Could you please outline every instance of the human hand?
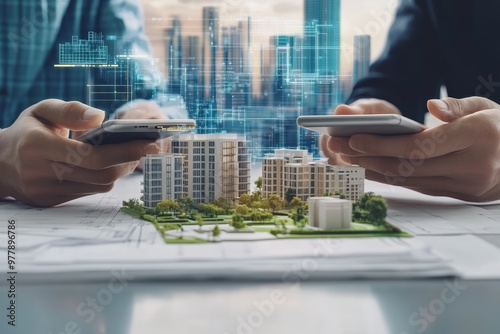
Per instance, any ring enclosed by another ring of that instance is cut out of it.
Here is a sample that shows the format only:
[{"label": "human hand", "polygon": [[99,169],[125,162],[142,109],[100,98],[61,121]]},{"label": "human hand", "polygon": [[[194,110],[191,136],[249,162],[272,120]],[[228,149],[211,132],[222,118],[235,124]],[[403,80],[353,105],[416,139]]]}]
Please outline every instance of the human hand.
[{"label": "human hand", "polygon": [[135,141],[121,144],[94,146],[67,138],[70,130],[82,131],[97,127],[102,121],[105,115],[102,111],[77,102],[67,102],[52,99],[42,101],[25,110],[11,127],[0,130],[0,197],[12,196],[19,201],[36,206],[53,206],[80,197],[111,190],[115,181],[120,177],[134,170],[142,156],[149,153],[156,153],[158,149],[157,144],[147,141]]},{"label": "human hand", "polygon": [[128,103],[124,106],[118,109],[115,114],[115,119],[165,119],[167,118],[161,108],[155,102],[146,100],[136,100]]},{"label": "human hand", "polygon": [[469,201],[480,202],[500,199],[500,106],[491,100],[479,97],[472,97],[463,99],[446,98],[441,100],[429,100],[428,105],[429,112],[446,123],[414,135],[396,136],[356,135],[349,139],[335,138],[332,146],[335,152],[342,154],[342,159],[350,163],[357,164],[365,168],[367,178],[377,181],[406,187],[427,194],[439,196],[447,196]]},{"label": "human hand", "polygon": [[[334,114],[339,115],[371,114],[401,114],[398,108],[386,101],[378,99],[360,99],[349,105],[340,105],[335,109]],[[342,160],[339,154],[335,153],[331,145],[333,145],[332,137],[322,134],[319,140],[319,147],[324,156],[328,158],[328,163],[331,165],[348,165],[348,163]]]}]

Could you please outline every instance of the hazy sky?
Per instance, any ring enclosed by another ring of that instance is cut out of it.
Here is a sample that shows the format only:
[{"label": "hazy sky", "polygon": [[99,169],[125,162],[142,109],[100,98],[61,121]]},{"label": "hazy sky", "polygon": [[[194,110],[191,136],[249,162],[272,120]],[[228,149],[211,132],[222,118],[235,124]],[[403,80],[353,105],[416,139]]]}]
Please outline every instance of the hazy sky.
[{"label": "hazy sky", "polygon": [[[221,11],[222,26],[230,25],[240,18],[252,17],[253,23],[253,49],[260,50],[260,44],[267,44],[270,36],[276,34],[301,34],[303,25],[303,6],[304,0],[142,0],[144,8],[146,23],[146,31],[152,43],[155,55],[159,60],[164,58],[164,43],[163,30],[171,25],[171,15],[179,15],[182,21],[183,35],[201,33],[200,23],[203,6],[218,6]],[[368,34],[372,36],[372,59],[376,58],[384,45],[387,31],[391,23],[393,14],[399,0],[342,0],[341,5],[341,42],[343,50],[341,54],[341,65],[343,73],[350,73],[352,66],[352,53],[353,35],[358,34]]]}]

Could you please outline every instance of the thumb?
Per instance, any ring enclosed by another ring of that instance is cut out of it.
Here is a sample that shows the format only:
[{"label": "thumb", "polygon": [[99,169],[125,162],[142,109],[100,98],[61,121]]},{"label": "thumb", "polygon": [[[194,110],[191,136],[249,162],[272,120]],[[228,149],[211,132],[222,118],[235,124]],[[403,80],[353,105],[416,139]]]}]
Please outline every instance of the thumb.
[{"label": "thumb", "polygon": [[96,127],[102,123],[105,115],[103,111],[75,101],[67,102],[55,99],[50,99],[48,100],[44,100],[31,107],[28,111],[40,121],[48,125],[73,130],[87,130]]},{"label": "thumb", "polygon": [[341,115],[345,115],[368,114],[402,114],[396,106],[389,102],[384,100],[372,98],[367,98],[365,99],[360,99],[356,101],[349,105],[342,104],[337,107],[334,114]]},{"label": "thumb", "polygon": [[480,97],[467,97],[469,98],[457,99],[453,98],[433,99],[428,101],[427,106],[430,113],[439,119],[445,122],[450,122],[467,115],[483,110],[500,108],[498,104],[486,98]]},{"label": "thumb", "polygon": [[365,112],[363,108],[359,106],[355,105],[350,105],[342,104],[338,106],[337,106],[334,112],[335,115],[350,115],[361,114],[365,114]]}]

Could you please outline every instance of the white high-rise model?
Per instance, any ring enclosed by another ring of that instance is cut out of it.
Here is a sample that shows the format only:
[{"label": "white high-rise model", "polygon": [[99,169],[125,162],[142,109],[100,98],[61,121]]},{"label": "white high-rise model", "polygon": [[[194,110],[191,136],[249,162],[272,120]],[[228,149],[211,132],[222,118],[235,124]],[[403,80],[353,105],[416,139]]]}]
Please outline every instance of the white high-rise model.
[{"label": "white high-rise model", "polygon": [[275,194],[284,197],[288,189],[295,189],[295,195],[305,201],[312,197],[324,196],[326,194],[332,194],[339,193],[347,199],[355,201],[364,193],[365,169],[358,166],[333,166],[328,164],[326,159],[313,160],[313,157],[305,150],[299,150],[277,149],[274,154],[267,154],[262,163],[262,189],[264,196]]},{"label": "white high-rise model", "polygon": [[180,197],[189,197],[196,203],[202,202],[206,203],[218,198],[223,197],[234,201],[241,195],[250,191],[250,161],[246,138],[234,134],[184,134],[171,139],[171,154],[148,155],[145,160],[144,181],[144,198],[145,206],[149,208],[155,207],[157,203],[163,199],[176,199]]}]

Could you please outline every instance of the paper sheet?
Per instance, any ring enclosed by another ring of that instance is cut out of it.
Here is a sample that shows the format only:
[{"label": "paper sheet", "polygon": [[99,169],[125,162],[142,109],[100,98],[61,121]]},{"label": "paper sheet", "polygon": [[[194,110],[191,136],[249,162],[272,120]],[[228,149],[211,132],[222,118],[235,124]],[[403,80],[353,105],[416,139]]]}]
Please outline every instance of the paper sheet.
[{"label": "paper sheet", "polygon": [[[320,278],[376,277],[380,278],[413,277],[433,277],[445,275],[461,275],[465,277],[500,278],[499,250],[482,240],[466,234],[500,232],[500,205],[474,206],[458,201],[444,198],[433,198],[398,188],[393,188],[373,183],[367,183],[367,191],[373,190],[387,198],[390,206],[389,220],[421,237],[409,238],[300,239],[196,244],[164,244],[152,224],[131,217],[119,211],[122,199],[139,198],[141,175],[133,175],[119,182],[111,193],[82,198],[56,208],[37,209],[10,202],[0,202],[0,249],[6,245],[6,228],[8,220],[16,220],[20,271],[28,278],[59,277],[98,278],[109,274],[110,270],[130,269],[137,277],[152,278],[212,278],[217,277],[275,279],[294,269],[307,265],[312,266],[307,275]],[[465,242],[475,247],[467,250],[467,256],[455,257],[454,252],[462,247]],[[485,270],[483,275],[471,275],[474,264]],[[455,237],[449,236],[422,237],[446,234],[459,235]],[[485,256],[483,252],[488,252],[493,256]]]},{"label": "paper sheet", "polygon": [[449,235],[472,234],[500,234],[500,205],[498,201],[484,204],[470,203],[446,197],[436,197],[424,195],[404,188],[384,185],[368,181],[367,189],[383,196],[389,205],[388,220],[415,235]]}]

